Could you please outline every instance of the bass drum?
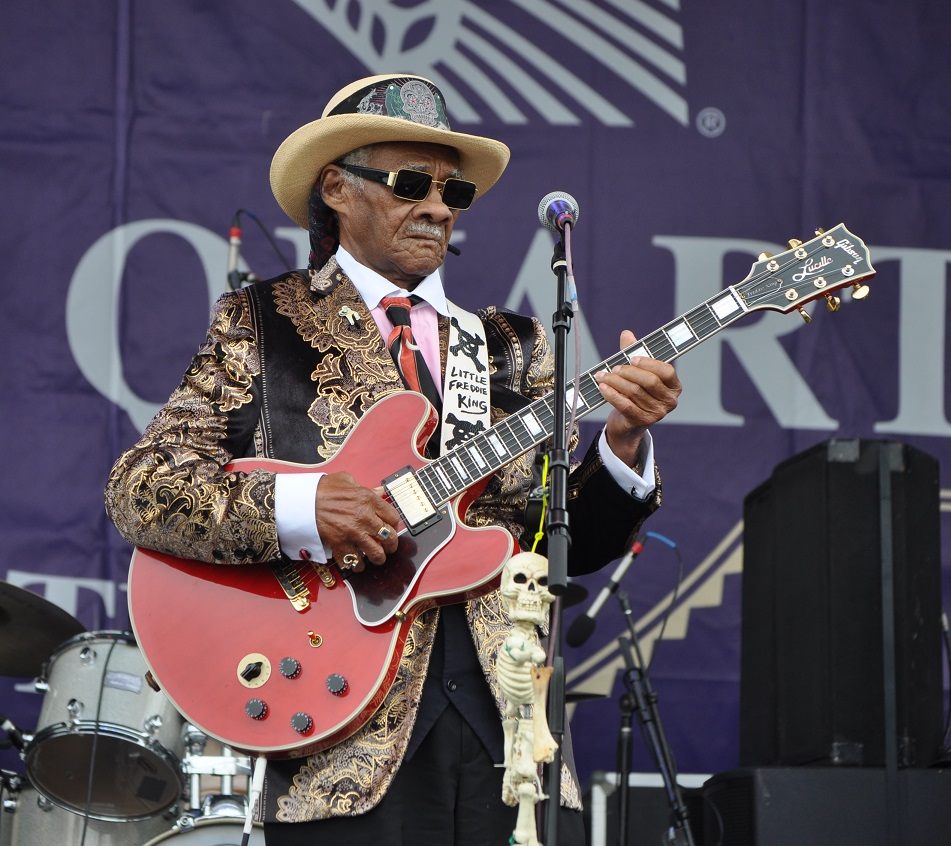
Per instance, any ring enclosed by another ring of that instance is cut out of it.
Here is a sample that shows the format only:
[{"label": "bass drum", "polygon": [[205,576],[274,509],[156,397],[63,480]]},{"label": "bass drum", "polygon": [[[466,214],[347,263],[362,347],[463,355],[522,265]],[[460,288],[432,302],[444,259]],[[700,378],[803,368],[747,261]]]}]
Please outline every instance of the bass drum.
[{"label": "bass drum", "polygon": [[2,787],[3,805],[0,815],[0,846],[94,846],[139,846],[149,838],[169,829],[171,822],[160,817],[130,822],[106,821],[84,817],[55,805],[29,785],[15,786],[8,783]]},{"label": "bass drum", "polygon": [[[193,827],[178,823],[172,830],[149,841],[144,846],[205,846],[240,846],[243,834],[244,825],[243,821],[224,818],[205,817],[196,819]],[[263,827],[254,825],[249,840],[249,846],[265,846]]]},{"label": "bass drum", "polygon": [[155,816],[170,807],[180,796],[183,784],[180,761],[184,720],[165,696],[147,684],[145,661],[130,634],[122,632],[86,632],[67,641],[53,654],[37,684],[46,686],[37,732],[27,749],[26,766],[31,784],[61,807],[102,820],[134,820]]}]

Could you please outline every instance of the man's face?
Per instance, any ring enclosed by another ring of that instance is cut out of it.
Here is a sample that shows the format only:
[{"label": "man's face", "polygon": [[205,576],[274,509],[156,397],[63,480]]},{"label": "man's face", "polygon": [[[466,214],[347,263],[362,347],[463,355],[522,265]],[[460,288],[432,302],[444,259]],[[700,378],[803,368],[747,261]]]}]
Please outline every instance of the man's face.
[{"label": "man's face", "polygon": [[[362,192],[344,182],[334,185],[341,178],[338,173],[325,183],[325,197],[339,215],[341,245],[357,259],[400,287],[410,290],[424,277],[434,271],[443,263],[452,229],[458,212],[445,205],[435,183],[424,201],[413,202],[397,198],[389,186],[363,179]],[[457,151],[442,145],[398,142],[375,145],[366,166],[392,172],[404,168],[429,172],[437,182],[451,177],[462,177]],[[326,196],[330,185],[333,198]]]}]

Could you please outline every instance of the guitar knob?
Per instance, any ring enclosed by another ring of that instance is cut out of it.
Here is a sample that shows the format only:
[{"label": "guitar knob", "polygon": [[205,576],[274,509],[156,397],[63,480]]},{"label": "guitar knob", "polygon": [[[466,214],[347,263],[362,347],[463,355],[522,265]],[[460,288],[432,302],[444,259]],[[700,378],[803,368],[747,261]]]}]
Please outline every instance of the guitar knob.
[{"label": "guitar knob", "polygon": [[284,657],[279,664],[279,671],[286,679],[296,679],[301,673],[302,667],[299,661],[291,657]]},{"label": "guitar knob", "polygon": [[245,707],[246,714],[254,720],[263,720],[267,715],[269,710],[266,702],[258,698],[252,698],[247,701]]},{"label": "guitar knob", "polygon": [[867,297],[870,292],[869,286],[857,282],[852,285],[853,290],[852,295],[852,300],[861,300]]},{"label": "guitar knob", "polygon": [[329,692],[336,696],[343,696],[349,690],[349,684],[345,677],[340,674],[336,673],[329,676],[326,681],[326,685]]},{"label": "guitar knob", "polygon": [[240,673],[240,675],[244,680],[249,682],[252,681],[260,676],[262,672],[263,662],[259,661],[255,661],[253,662],[249,662]]},{"label": "guitar knob", "polygon": [[313,720],[311,716],[304,712],[297,712],[292,717],[290,721],[292,728],[300,734],[307,734],[313,727]]},{"label": "guitar knob", "polygon": [[838,311],[841,305],[841,301],[839,297],[830,294],[826,296],[827,307],[828,311],[833,313]]},{"label": "guitar knob", "polygon": [[789,239],[787,243],[790,249],[795,249],[801,246],[803,242],[798,239]]},{"label": "guitar knob", "polygon": [[799,308],[798,310],[805,323],[807,324],[811,323],[812,319],[808,312],[803,308]]}]

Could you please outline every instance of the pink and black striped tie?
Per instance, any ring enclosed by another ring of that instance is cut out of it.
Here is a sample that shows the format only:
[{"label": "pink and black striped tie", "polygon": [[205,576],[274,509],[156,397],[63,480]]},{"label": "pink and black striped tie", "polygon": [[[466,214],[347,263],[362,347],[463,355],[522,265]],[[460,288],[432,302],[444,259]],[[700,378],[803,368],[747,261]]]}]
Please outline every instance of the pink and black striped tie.
[{"label": "pink and black striped tie", "polygon": [[422,300],[416,296],[409,297],[384,297],[381,301],[388,317],[394,326],[387,343],[391,354],[403,379],[404,383],[409,389],[424,394],[438,411],[442,408],[440,398],[432,376],[420,349],[414,339],[411,326],[410,313],[411,307]]}]

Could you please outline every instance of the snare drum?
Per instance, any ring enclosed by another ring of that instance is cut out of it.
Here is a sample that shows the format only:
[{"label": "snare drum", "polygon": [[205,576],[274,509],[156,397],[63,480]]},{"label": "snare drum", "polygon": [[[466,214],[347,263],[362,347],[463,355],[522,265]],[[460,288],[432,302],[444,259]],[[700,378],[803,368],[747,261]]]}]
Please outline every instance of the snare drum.
[{"label": "snare drum", "polygon": [[178,800],[184,786],[180,763],[183,719],[163,694],[152,689],[145,680],[146,664],[131,635],[123,632],[85,632],[65,642],[49,660],[37,685],[46,687],[38,728],[25,756],[28,775],[37,789],[61,807],[104,820],[137,820],[157,815]]},{"label": "snare drum", "polygon": [[72,846],[80,844],[87,846],[141,846],[147,839],[168,830],[171,822],[160,817],[130,822],[106,821],[94,819],[85,820],[83,816],[56,806],[30,785],[3,786],[3,807],[0,811],[0,846]]},{"label": "snare drum", "polygon": [[[156,846],[160,844],[167,846],[240,846],[244,827],[243,821],[215,818],[199,818],[194,821],[194,827],[184,827],[180,823],[172,830],[149,841],[143,846]],[[263,827],[254,825],[249,840],[249,846],[265,846]]]}]

